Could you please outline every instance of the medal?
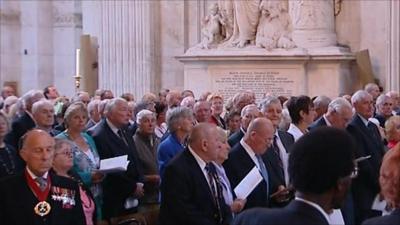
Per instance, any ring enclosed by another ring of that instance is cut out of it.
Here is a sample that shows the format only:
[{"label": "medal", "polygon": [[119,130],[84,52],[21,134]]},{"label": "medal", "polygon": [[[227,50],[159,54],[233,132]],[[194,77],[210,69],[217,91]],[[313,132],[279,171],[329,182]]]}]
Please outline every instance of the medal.
[{"label": "medal", "polygon": [[35,214],[42,217],[47,215],[49,214],[51,210],[51,206],[50,205],[46,200],[50,191],[51,184],[50,175],[48,175],[47,180],[47,184],[46,188],[42,191],[38,186],[33,179],[28,173],[26,170],[25,173],[28,185],[32,191],[33,193],[39,201],[40,202],[35,205],[34,210]]},{"label": "medal", "polygon": [[51,208],[50,204],[45,201],[42,201],[37,204],[36,205],[34,208],[35,213],[40,216],[42,217],[48,215],[51,209]]}]

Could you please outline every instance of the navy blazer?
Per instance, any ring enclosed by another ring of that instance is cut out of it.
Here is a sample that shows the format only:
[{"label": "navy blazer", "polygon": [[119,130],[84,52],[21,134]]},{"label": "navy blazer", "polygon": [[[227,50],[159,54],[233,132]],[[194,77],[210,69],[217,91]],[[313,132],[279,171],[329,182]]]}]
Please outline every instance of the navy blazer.
[{"label": "navy blazer", "polygon": [[399,225],[400,223],[400,209],[396,209],[389,215],[383,216],[371,218],[366,220],[361,224],[365,225]]},{"label": "navy blazer", "polygon": [[321,212],[317,209],[301,201],[293,200],[286,207],[277,209],[278,208],[273,209],[257,208],[247,210],[239,214],[233,221],[232,225],[285,225],[328,225],[329,223]]},{"label": "navy blazer", "polygon": [[239,130],[231,135],[228,140],[228,144],[232,147],[233,147],[240,142],[241,139],[243,138],[244,134],[242,131],[242,129],[239,129]]},{"label": "navy blazer", "polygon": [[[240,143],[238,143],[231,151],[227,160],[223,164],[224,169],[233,189],[239,184],[242,180],[256,165],[254,162]],[[266,181],[263,179],[250,194],[247,199],[244,209],[256,207],[269,207],[269,197],[267,192]],[[269,176],[269,184],[270,182],[271,176]],[[271,190],[268,194],[272,194]],[[267,164],[264,160],[265,166]]]},{"label": "navy blazer", "polygon": [[[161,185],[161,201],[159,219],[159,225],[218,225],[216,218],[218,211],[214,203],[214,199],[205,176],[191,152],[187,148],[172,159],[165,169],[164,177],[163,177]],[[226,205],[223,206],[224,217],[223,224],[229,224],[231,220],[230,208]]]},{"label": "navy blazer", "polygon": [[[64,177],[58,176],[51,171],[49,171],[49,176],[51,179],[51,188],[46,201],[50,204],[51,208],[50,212],[47,216],[41,217],[34,213],[34,207],[39,201],[35,196],[28,185],[25,175],[25,170],[14,176],[6,178],[0,181],[0,220],[2,224],[12,225],[21,224],[28,224],[37,225],[41,224],[52,225],[82,225],[86,224],[85,217],[83,211],[78,184],[72,180]],[[57,193],[55,187],[66,189],[74,191],[75,206],[69,207],[65,207],[61,200],[55,200],[51,197]]]},{"label": "navy blazer", "polygon": [[327,124],[323,116],[321,116],[321,117],[312,123],[308,128],[310,131],[318,127],[325,126],[327,126]]},{"label": "navy blazer", "polygon": [[384,148],[383,143],[380,138],[379,129],[375,126],[373,126],[372,130],[368,129],[365,125],[360,116],[356,114],[348,125],[347,130],[354,138],[356,145],[356,149],[355,158],[371,155],[371,158],[358,163],[359,172],[357,178],[353,179],[352,186],[352,192],[354,200],[354,207],[356,215],[356,223],[359,222],[368,217],[363,211],[370,211],[372,203],[376,195],[380,192],[379,179],[379,173],[380,167],[384,153]]},{"label": "navy blazer", "polygon": [[105,119],[104,119],[95,126],[89,129],[88,133],[93,137],[100,157],[100,159],[105,159],[124,155],[128,155],[128,159],[130,162],[128,166],[127,171],[108,174],[102,182],[103,188],[103,202],[104,200],[103,209],[104,217],[107,218],[118,216],[125,213],[124,203],[128,197],[132,197],[135,190],[136,190],[136,182],[143,182],[143,175],[140,163],[138,160],[136,149],[132,136],[127,133],[124,133],[126,139],[128,143],[128,147],[119,136],[114,133],[108,125]]},{"label": "navy blazer", "polygon": [[[275,193],[280,185],[286,186],[285,181],[284,173],[283,172],[280,168],[278,156],[274,153],[272,146],[262,155],[263,161],[264,161],[266,166],[269,173],[270,187],[270,194],[271,194]],[[294,137],[289,133],[285,131],[278,130],[278,135],[287,153],[289,153],[291,148],[294,143]],[[276,205],[274,202],[274,205],[279,206],[281,206],[281,204]],[[272,201],[271,204],[273,203]]]}]

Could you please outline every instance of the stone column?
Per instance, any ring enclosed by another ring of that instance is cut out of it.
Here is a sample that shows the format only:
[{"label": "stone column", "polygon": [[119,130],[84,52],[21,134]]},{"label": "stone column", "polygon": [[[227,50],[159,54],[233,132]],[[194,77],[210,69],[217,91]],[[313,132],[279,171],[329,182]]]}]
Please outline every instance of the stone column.
[{"label": "stone column", "polygon": [[335,46],[337,42],[336,41],[334,10],[334,4],[333,0],[320,0],[316,1],[304,0],[289,0],[289,13],[292,19],[293,31],[292,38],[298,47],[307,48],[313,48]]},{"label": "stone column", "polygon": [[389,66],[389,76],[387,79],[386,86],[388,90],[393,90],[400,91],[400,26],[399,28],[400,20],[400,1],[390,1],[391,6],[390,9],[391,10],[390,15],[390,42],[388,48],[389,55],[390,60],[388,60]]},{"label": "stone column", "polygon": [[[117,96],[125,92],[131,92],[137,97],[141,97],[144,93],[156,90],[155,83],[156,76],[155,69],[155,51],[156,49],[154,35],[160,35],[154,28],[154,19],[153,8],[157,1],[140,1],[122,0],[120,1],[93,1],[85,4],[95,5],[96,13],[91,13],[89,7],[83,6],[84,23],[94,27],[99,26],[101,28],[84,27],[84,31],[91,31],[90,35],[98,37],[99,51],[99,87],[112,90],[115,96]],[[90,22],[86,16],[96,16],[99,23]]]}]

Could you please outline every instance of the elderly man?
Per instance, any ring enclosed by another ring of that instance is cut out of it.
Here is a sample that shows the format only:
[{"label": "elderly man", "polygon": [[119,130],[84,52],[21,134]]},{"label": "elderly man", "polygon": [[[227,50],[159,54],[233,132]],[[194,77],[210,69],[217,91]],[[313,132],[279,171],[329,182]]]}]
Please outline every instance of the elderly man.
[{"label": "elderly man", "polygon": [[211,117],[211,105],[209,102],[205,101],[199,101],[195,103],[193,108],[193,112],[197,123],[205,122],[209,122]]},{"label": "elderly man", "polygon": [[331,100],[329,97],[322,95],[318,96],[313,100],[314,107],[316,112],[316,117],[313,119],[315,120],[319,119],[321,116],[327,112],[328,106],[331,101]]},{"label": "elderly man", "polygon": [[356,224],[360,224],[365,219],[378,215],[378,211],[371,210],[371,206],[376,196],[380,192],[379,181],[379,170],[384,152],[384,148],[378,128],[375,124],[368,122],[368,119],[372,117],[374,112],[373,105],[373,97],[364,90],[359,90],[353,95],[351,100],[355,111],[356,112],[346,130],[352,135],[356,142],[357,146],[355,153],[356,157],[371,157],[359,164],[359,177],[353,181],[352,192],[354,201],[355,219]]},{"label": "elderly man", "polygon": [[237,186],[255,166],[259,170],[262,177],[262,180],[247,197],[247,201],[244,207],[246,209],[256,207],[269,207],[269,202],[270,194],[272,194],[270,187],[269,171],[267,171],[265,163],[262,156],[271,144],[273,140],[275,130],[271,121],[265,118],[255,118],[250,124],[243,139],[241,140],[239,144],[235,145],[232,149],[227,160],[223,164],[224,167],[229,180],[233,188]]},{"label": "elderly man", "polygon": [[375,118],[379,121],[379,123],[380,127],[384,128],[386,120],[390,118],[393,114],[392,114],[394,102],[393,103],[393,99],[388,96],[384,95],[381,95],[377,98],[375,106],[376,108],[376,113],[374,117]]},{"label": "elderly man", "polygon": [[194,127],[190,136],[188,147],[171,161],[166,168],[161,187],[161,200],[159,224],[164,225],[184,225],[188,224],[195,225],[218,225],[229,224],[231,217],[229,206],[227,206],[221,193],[222,187],[221,181],[217,177],[215,166],[211,162],[217,160],[219,148],[218,145],[220,144],[216,126],[208,123],[200,123]]},{"label": "elderly man", "polygon": [[89,105],[91,98],[90,100],[90,96],[88,92],[82,91],[78,91],[80,92],[76,93],[72,100],[72,102],[76,102],[79,101],[83,103],[87,106],[88,106],[88,103]]},{"label": "elderly man", "polygon": [[289,190],[283,190],[289,187],[288,162],[288,157],[289,151],[291,147],[294,143],[294,139],[292,135],[285,131],[278,130],[278,127],[281,121],[282,117],[282,107],[280,101],[277,97],[271,96],[267,96],[260,104],[260,110],[263,115],[272,122],[275,130],[274,136],[274,140],[270,147],[267,151],[263,156],[264,161],[268,163],[266,165],[269,172],[271,184],[271,193],[276,193],[271,201],[271,206],[283,206],[288,203],[291,198]]},{"label": "elderly man", "polygon": [[372,96],[374,103],[376,100],[380,94],[380,90],[378,85],[374,83],[369,83],[365,85],[364,90]]},{"label": "elderly man", "polygon": [[4,101],[7,97],[11,96],[15,96],[15,91],[13,87],[9,86],[7,86],[7,85],[3,87],[1,92],[1,96],[3,99]]},{"label": "elderly man", "polygon": [[390,91],[386,93],[387,96],[391,98],[392,98],[393,102],[393,110],[392,114],[395,115],[400,115],[400,96],[399,92],[395,91]]},{"label": "elderly man", "polygon": [[36,102],[44,98],[44,96],[42,92],[37,90],[31,90],[21,97],[25,110],[25,112],[18,118],[13,121],[11,127],[11,131],[7,134],[5,138],[5,142],[15,147],[15,149],[18,149],[18,142],[21,136],[22,136],[29,130],[35,127],[36,125],[32,115],[32,105]]},{"label": "elderly man", "polygon": [[103,207],[104,217],[107,219],[117,216],[129,213],[136,212],[138,204],[137,198],[143,197],[143,178],[134,142],[132,138],[131,134],[127,134],[126,128],[129,122],[128,109],[128,105],[127,101],[121,98],[113,98],[106,106],[106,118],[93,127],[88,132],[93,138],[97,147],[100,158],[103,159],[126,155],[128,156],[129,163],[127,171],[107,175],[103,182],[103,197],[104,203]]},{"label": "elderly man", "polygon": [[351,104],[345,99],[341,97],[338,97],[329,103],[327,111],[325,114],[309,126],[309,130],[312,130],[318,127],[323,126],[330,126],[335,127],[341,129],[345,129],[352,118],[353,115],[352,108]]},{"label": "elderly man", "polygon": [[98,123],[101,119],[101,116],[98,109],[100,104],[101,100],[97,99],[93,100],[87,105],[87,107],[89,119],[85,127],[87,131],[89,129]]},{"label": "elderly man", "polygon": [[52,103],[48,100],[44,99],[34,103],[32,106],[32,114],[34,119],[36,123],[36,128],[43,130],[50,134],[53,137],[59,134],[60,132],[56,130],[52,127],[54,123],[54,108]]},{"label": "elderly man", "polygon": [[175,90],[170,90],[166,96],[166,101],[168,108],[168,110],[173,109],[171,108],[177,107],[179,106],[182,99],[181,94],[180,92]]},{"label": "elderly man", "polygon": [[266,225],[273,224],[281,225],[292,224],[296,225],[311,224],[327,225],[336,223],[332,222],[329,217],[333,210],[340,207],[351,184],[351,180],[356,176],[356,170],[353,159],[355,146],[351,138],[345,131],[329,127],[325,127],[304,135],[299,141],[295,143],[291,152],[289,159],[289,172],[292,184],[296,191],[296,198],[292,201],[285,208],[279,209],[261,209],[261,208],[249,210],[239,215],[233,223],[233,225],[242,225],[246,224],[259,225]]},{"label": "elderly man", "polygon": [[242,109],[241,114],[241,122],[240,129],[229,137],[228,142],[231,147],[233,147],[240,142],[246,132],[247,129],[251,121],[256,118],[260,116],[260,112],[256,105],[252,104],[251,105],[247,105]]},{"label": "elderly man", "polygon": [[67,178],[61,177],[50,171],[53,162],[55,141],[51,136],[44,131],[35,129],[26,133],[22,140],[22,147],[20,151],[20,155],[26,163],[26,167],[25,171],[15,176],[4,179],[0,181],[0,220],[2,224],[40,224],[75,225],[86,224],[79,192],[78,184]]}]

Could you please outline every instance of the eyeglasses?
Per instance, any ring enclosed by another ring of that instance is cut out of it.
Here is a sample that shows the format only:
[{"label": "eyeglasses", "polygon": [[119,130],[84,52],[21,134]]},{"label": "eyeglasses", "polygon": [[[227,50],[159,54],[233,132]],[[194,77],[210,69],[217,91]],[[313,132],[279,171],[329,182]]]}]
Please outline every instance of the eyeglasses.
[{"label": "eyeglasses", "polygon": [[68,157],[72,157],[73,156],[73,152],[71,151],[63,151],[65,152],[61,152],[54,154],[57,155],[64,155]]}]

